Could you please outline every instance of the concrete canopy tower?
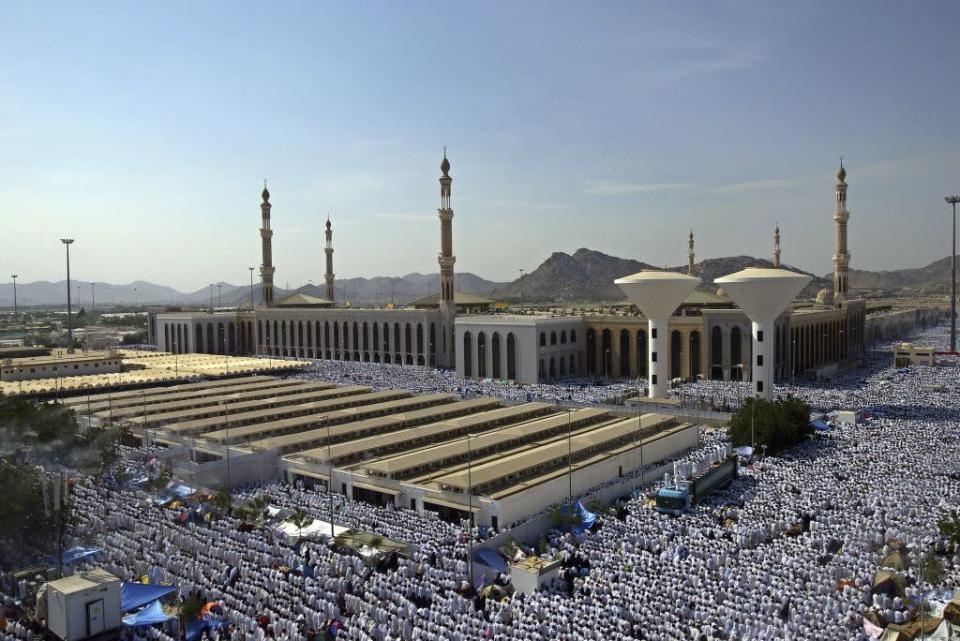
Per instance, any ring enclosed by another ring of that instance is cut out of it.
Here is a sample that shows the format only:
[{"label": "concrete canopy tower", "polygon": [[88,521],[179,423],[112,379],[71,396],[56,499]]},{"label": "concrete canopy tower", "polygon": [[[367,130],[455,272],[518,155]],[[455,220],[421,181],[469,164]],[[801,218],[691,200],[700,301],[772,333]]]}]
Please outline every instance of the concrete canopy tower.
[{"label": "concrete canopy tower", "polygon": [[667,361],[669,354],[669,339],[668,324],[670,316],[699,283],[699,279],[678,273],[658,270],[645,270],[638,273],[615,280],[614,283],[619,286],[639,310],[647,317],[649,334],[648,345],[648,397],[666,397],[669,387]]},{"label": "concrete canopy tower", "polygon": [[772,399],[775,350],[775,320],[810,281],[812,277],[782,269],[752,267],[714,280],[715,284],[723,287],[752,322],[752,340],[753,352],[752,375],[755,396],[768,400]]}]

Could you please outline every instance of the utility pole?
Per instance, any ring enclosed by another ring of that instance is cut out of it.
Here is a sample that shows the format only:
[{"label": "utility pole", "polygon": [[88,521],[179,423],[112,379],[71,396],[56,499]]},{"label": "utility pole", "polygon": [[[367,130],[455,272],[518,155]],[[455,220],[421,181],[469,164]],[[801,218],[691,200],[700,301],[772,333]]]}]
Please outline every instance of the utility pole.
[{"label": "utility pole", "polygon": [[13,280],[13,286],[14,308],[14,318],[18,317],[17,291],[16,280],[18,277],[17,273],[10,276]]},{"label": "utility pole", "polygon": [[469,548],[468,571],[471,587],[474,586],[473,557],[474,552],[473,545],[473,536],[472,532],[473,526],[473,518],[472,495],[473,491],[472,484],[472,446],[471,441],[472,435],[468,432],[466,436],[468,449],[468,534]]},{"label": "utility pole", "polygon": [[957,300],[956,281],[956,205],[960,200],[960,196],[956,195],[946,196],[945,201],[952,206],[952,223],[951,246],[951,332],[950,336],[951,340],[951,352],[956,353],[957,349],[956,342],[956,334],[957,312],[956,306]]},{"label": "utility pole", "polygon": [[324,420],[326,431],[326,441],[328,461],[328,481],[327,486],[329,503],[330,523],[331,530],[330,531],[331,543],[334,539],[334,516],[333,493],[333,463],[331,453],[331,441],[330,432],[329,417],[327,414]]},{"label": "utility pole", "polygon": [[72,312],[70,278],[70,246],[74,241],[74,239],[61,239],[61,241],[66,247],[67,288],[68,318],[68,338],[69,342],[68,349],[68,353],[72,354],[74,352],[73,345],[73,335]]}]

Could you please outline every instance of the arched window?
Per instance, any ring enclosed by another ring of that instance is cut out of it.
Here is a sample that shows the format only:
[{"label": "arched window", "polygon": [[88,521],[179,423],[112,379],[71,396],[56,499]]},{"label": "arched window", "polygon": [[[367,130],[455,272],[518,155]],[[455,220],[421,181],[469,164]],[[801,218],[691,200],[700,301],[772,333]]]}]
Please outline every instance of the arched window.
[{"label": "arched window", "polygon": [[594,377],[597,373],[596,352],[596,332],[593,328],[587,329],[586,342],[587,340],[586,348],[587,366],[586,374]]},{"label": "arched window", "polygon": [[416,330],[416,351],[418,355],[422,355],[424,351],[424,336],[423,327],[422,323],[417,323]]},{"label": "arched window", "polygon": [[576,331],[571,329],[570,334],[570,343],[576,343]]},{"label": "arched window", "polygon": [[675,330],[671,332],[670,355],[670,375],[671,379],[682,377],[682,334]]},{"label": "arched window", "polygon": [[698,376],[702,373],[700,368],[701,352],[701,336],[699,331],[693,331],[690,335],[689,342],[690,370],[689,374],[691,379],[696,381]]},{"label": "arched window", "polygon": [[508,333],[507,340],[507,378],[510,380],[516,380],[516,340],[513,333]]},{"label": "arched window", "polygon": [[562,330],[560,334],[560,344],[566,344],[567,342],[567,334],[565,330]]},{"label": "arched window", "polygon": [[621,377],[630,377],[631,373],[630,362],[631,364],[630,353],[630,337],[628,329],[622,329],[620,333],[620,374]]},{"label": "arched window", "polygon": [[552,345],[556,345],[557,343],[557,335],[556,331],[551,331],[550,338],[550,344]]},{"label": "arched window", "polygon": [[541,347],[545,347],[547,343],[546,340],[546,333],[541,331],[540,336],[540,345]]},{"label": "arched window", "polygon": [[484,332],[479,332],[477,338],[477,372],[479,378],[487,378],[486,361],[486,338]]},{"label": "arched window", "polygon": [[464,373],[464,377],[468,378],[472,377],[472,340],[471,333],[468,331],[463,334],[463,353]]},{"label": "arched window", "polygon": [[495,379],[502,379],[501,369],[500,346],[501,348],[500,340],[500,336],[498,332],[494,332],[492,335],[491,345],[492,353],[492,377]]}]

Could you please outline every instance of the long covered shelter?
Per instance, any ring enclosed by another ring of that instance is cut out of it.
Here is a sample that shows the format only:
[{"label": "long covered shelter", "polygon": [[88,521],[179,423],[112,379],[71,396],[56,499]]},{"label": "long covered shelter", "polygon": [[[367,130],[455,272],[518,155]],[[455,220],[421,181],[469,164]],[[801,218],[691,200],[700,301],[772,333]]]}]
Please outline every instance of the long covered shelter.
[{"label": "long covered shelter", "polygon": [[240,412],[235,412],[233,407],[227,406],[227,413],[221,411],[218,415],[166,425],[163,428],[172,435],[183,435],[192,436],[221,430],[241,436],[240,441],[259,435],[259,429],[286,419],[300,418],[311,420],[328,412],[410,397],[410,393],[404,390],[386,390],[379,392],[368,392],[369,388],[361,386],[350,386],[336,390],[354,389],[354,393],[347,396],[298,404],[274,406],[259,410]]},{"label": "long covered shelter", "polygon": [[[150,401],[146,400],[139,404],[134,403],[125,408],[113,408],[109,410],[114,419],[123,419],[133,416],[147,416],[197,408],[211,407],[225,403],[235,406],[246,402],[335,389],[335,384],[324,382],[317,383],[305,382],[295,382],[297,383],[280,386],[266,386],[255,389],[228,390],[223,393],[211,394],[195,397],[166,399]],[[333,393],[323,398],[345,395]],[[101,411],[96,413],[101,416],[105,413]],[[335,391],[340,391],[345,388],[339,388]]]},{"label": "long covered shelter", "polygon": [[174,431],[183,431],[183,426],[189,423],[199,423],[212,418],[222,420],[225,411],[231,424],[239,425],[259,420],[264,416],[294,416],[335,407],[351,406],[365,401],[361,397],[370,392],[370,388],[365,386],[347,386],[327,389],[322,389],[235,403],[230,403],[219,406],[196,407],[188,409],[136,416],[131,416],[127,420],[133,427],[152,428],[170,425]]},{"label": "long covered shelter", "polygon": [[[347,441],[355,437],[397,432],[426,423],[470,414],[498,407],[498,401],[490,398],[479,398],[451,402],[437,395],[427,401],[431,404],[421,409],[414,409],[408,412],[384,412],[383,415],[364,420],[335,423],[329,423],[336,428],[330,431],[330,443]],[[276,449],[282,454],[316,448],[327,443],[325,428],[298,432],[261,440],[250,444],[259,449]],[[399,409],[399,405],[411,405],[415,400],[427,397],[415,397],[411,399],[394,403],[394,409]]]},{"label": "long covered shelter", "polygon": [[325,447],[311,449],[298,453],[306,462],[317,464],[328,464],[331,459],[334,465],[343,465],[353,463],[365,458],[376,457],[414,448],[428,446],[466,434],[527,421],[557,411],[552,404],[540,402],[532,402],[514,406],[501,407],[468,415],[383,434],[361,438],[331,445],[329,450]]}]

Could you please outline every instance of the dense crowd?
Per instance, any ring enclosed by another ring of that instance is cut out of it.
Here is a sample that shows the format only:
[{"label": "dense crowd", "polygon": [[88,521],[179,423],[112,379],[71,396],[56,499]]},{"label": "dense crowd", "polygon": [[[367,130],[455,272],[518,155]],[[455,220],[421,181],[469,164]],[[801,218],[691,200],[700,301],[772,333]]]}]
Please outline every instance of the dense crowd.
[{"label": "dense crowd", "polygon": [[453,392],[467,398],[482,396],[496,397],[507,402],[544,401],[581,405],[596,405],[620,400],[626,397],[645,394],[646,380],[617,381],[583,378],[567,378],[553,383],[519,384],[489,379],[479,380],[459,379],[454,371],[409,366],[330,360],[314,360],[307,369],[292,376],[306,380],[329,381],[344,385],[366,385],[376,390],[391,389],[404,389],[414,393]]},{"label": "dense crowd", "polygon": [[[831,382],[778,387],[777,393],[799,395],[821,409],[867,410],[873,418],[854,426],[839,426],[783,453],[745,466],[735,484],[679,518],[657,513],[640,494],[581,535],[551,531],[545,541],[544,554],[564,559],[563,575],[550,588],[527,597],[506,590],[501,598],[485,597],[466,584],[469,535],[461,527],[404,509],[380,508],[334,496],[334,522],[414,545],[413,557],[385,569],[368,567],[359,557],[313,540],[291,548],[262,528],[246,531],[230,516],[207,524],[180,525],[144,493],[111,489],[83,480],[76,486],[77,539],[104,547],[104,566],[127,580],[145,575],[177,584],[182,595],[197,590],[205,599],[219,603],[231,625],[211,632],[213,638],[301,641],[332,635],[349,640],[442,640],[499,639],[562,640],[867,639],[885,624],[910,620],[919,595],[935,586],[920,580],[918,561],[925,555],[939,555],[946,569],[945,586],[956,587],[960,581],[960,560],[937,533],[936,520],[960,504],[960,374],[958,367],[891,369],[889,350],[871,356],[866,367]],[[474,386],[427,370],[322,362],[305,376],[424,391]],[[326,520],[332,497],[314,490],[274,482],[263,489],[277,506],[298,508]],[[884,558],[894,550],[909,560],[899,583],[874,584]],[[702,393],[737,395],[736,384],[701,383],[685,388],[685,393]],[[715,433],[685,458],[695,462],[723,438]],[[151,629],[135,633],[140,641],[169,641],[165,633]],[[945,335],[936,329],[919,339],[940,346]],[[501,389],[477,386],[484,393]]]}]

